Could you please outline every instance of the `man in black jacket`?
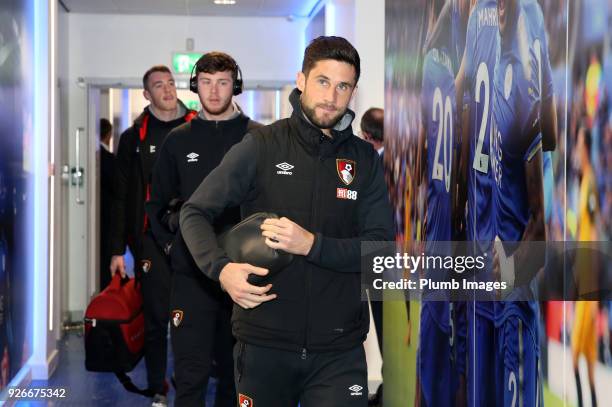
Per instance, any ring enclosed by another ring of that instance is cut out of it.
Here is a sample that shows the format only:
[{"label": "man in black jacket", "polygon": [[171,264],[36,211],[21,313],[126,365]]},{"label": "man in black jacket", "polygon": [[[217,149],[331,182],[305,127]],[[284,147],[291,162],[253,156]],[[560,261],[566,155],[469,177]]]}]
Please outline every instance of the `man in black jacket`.
[{"label": "man in black jacket", "polygon": [[362,116],[360,125],[363,138],[370,143],[382,159],[384,151],[384,109],[372,107],[367,110]]},{"label": "man in black jacket", "polygon": [[[204,179],[221,161],[227,151],[242,139],[248,131],[261,126],[244,115],[233,101],[233,96],[242,92],[241,77],[238,66],[232,56],[219,52],[212,52],[202,56],[195,65],[195,73],[190,82],[192,91],[197,92],[203,108],[195,119],[172,130],[163,145],[153,172],[153,180],[151,197],[146,206],[153,234],[158,244],[171,254],[173,271],[171,300],[172,320],[171,328],[176,390],[175,405],[180,406],[202,406],[204,398],[213,357],[217,364],[218,381],[215,407],[233,407],[236,403],[233,369],[232,349],[234,342],[230,327],[231,303],[228,296],[222,293],[218,284],[205,277],[198,269],[180,236],[175,236],[178,229],[178,223],[180,202],[187,200]],[[215,224],[218,231],[232,226],[240,221],[239,207],[228,208]]]},{"label": "man in black jacket", "polygon": [[112,234],[112,255],[110,270],[112,275],[118,272],[125,277],[125,265],[124,256],[126,244],[128,244],[137,262],[136,273],[142,275],[142,288],[145,323],[145,359],[147,367],[148,388],[155,393],[154,404],[158,406],[165,403],[166,388],[165,379],[167,352],[167,328],[169,317],[169,294],[170,276],[169,265],[163,254],[148,235],[144,233],[149,223],[143,206],[150,193],[151,172],[161,146],[167,134],[174,128],[192,119],[197,113],[189,110],[178,100],[173,76],[167,66],[159,65],[148,69],[143,78],[144,96],[150,103],[143,112],[121,136],[118,147],[115,171]]},{"label": "man in black jacket", "polygon": [[[372,107],[367,110],[363,115],[360,122],[361,132],[364,140],[368,141],[378,153],[379,159],[383,164],[384,144],[384,109]],[[370,301],[373,320],[375,325],[379,349],[382,356],[383,353],[383,305],[382,301]],[[382,405],[382,382],[373,397],[369,398],[368,405],[373,406]]]},{"label": "man in black jacket", "polygon": [[[318,37],[306,48],[302,69],[297,78],[297,88],[289,97],[294,109],[292,117],[253,131],[227,153],[221,164],[206,178],[182,208],[180,224],[183,237],[198,267],[208,278],[219,282],[235,303],[232,320],[232,329],[237,342],[234,350],[236,383],[240,405],[273,407],[352,406],[367,406],[367,369],[363,344],[370,325],[367,303],[361,301],[360,250],[362,241],[385,241],[393,239],[392,214],[378,156],[369,144],[353,135],[351,125],[355,114],[347,108],[356,86],[360,70],[359,54],[347,40],[337,37]],[[213,223],[224,210],[240,204],[243,217],[261,211],[275,212],[281,219],[267,219],[261,227],[269,247],[294,254],[293,262],[277,273],[267,276],[268,270],[245,264],[232,263],[217,243]],[[267,277],[266,285],[256,286],[246,281],[250,274]]]},{"label": "man in black jacket", "polygon": [[108,119],[102,118],[99,123],[100,129],[100,272],[100,292],[110,283],[111,277],[107,270],[111,260],[111,250],[110,227],[112,216],[113,188],[115,161],[115,155],[111,152],[110,147],[113,133],[113,129],[112,125]]}]

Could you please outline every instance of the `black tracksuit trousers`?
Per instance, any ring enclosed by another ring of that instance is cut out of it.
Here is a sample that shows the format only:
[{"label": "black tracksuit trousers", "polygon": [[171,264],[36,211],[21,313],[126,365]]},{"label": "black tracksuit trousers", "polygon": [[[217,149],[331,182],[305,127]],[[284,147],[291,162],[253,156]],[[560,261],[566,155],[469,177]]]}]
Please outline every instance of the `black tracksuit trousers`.
[{"label": "black tracksuit trousers", "polygon": [[148,231],[143,235],[142,239],[137,272],[141,274],[141,290],[143,298],[143,308],[145,324],[145,359],[147,371],[148,388],[159,394],[166,394],[165,379],[167,364],[167,341],[170,301],[171,273],[170,265],[167,257],[158,246]]},{"label": "black tracksuit trousers", "polygon": [[215,407],[236,407],[236,395],[234,384],[232,349],[235,342],[231,330],[231,303],[229,299],[212,304],[210,293],[210,282],[203,281],[206,277],[175,272],[173,276],[171,302],[171,337],[175,368],[176,393],[175,407],[203,406],[213,358],[217,366],[217,381]]},{"label": "black tracksuit trousers", "polygon": [[302,353],[263,347],[239,342],[235,345],[234,351],[236,386],[240,407],[297,407],[299,402],[300,407],[365,407],[368,403],[367,366],[363,344],[349,350],[302,354]]}]

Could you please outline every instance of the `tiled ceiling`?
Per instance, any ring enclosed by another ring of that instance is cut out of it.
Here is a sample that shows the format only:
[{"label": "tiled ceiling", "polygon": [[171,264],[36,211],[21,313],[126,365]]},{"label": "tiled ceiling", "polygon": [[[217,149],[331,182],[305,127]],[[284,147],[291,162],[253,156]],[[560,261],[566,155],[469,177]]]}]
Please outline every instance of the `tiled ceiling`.
[{"label": "tiled ceiling", "polygon": [[183,15],[206,16],[232,16],[255,17],[284,17],[293,16],[297,17],[308,16],[312,9],[325,0],[237,0],[235,5],[216,5],[213,0],[59,0],[70,12],[80,13],[127,14]]}]

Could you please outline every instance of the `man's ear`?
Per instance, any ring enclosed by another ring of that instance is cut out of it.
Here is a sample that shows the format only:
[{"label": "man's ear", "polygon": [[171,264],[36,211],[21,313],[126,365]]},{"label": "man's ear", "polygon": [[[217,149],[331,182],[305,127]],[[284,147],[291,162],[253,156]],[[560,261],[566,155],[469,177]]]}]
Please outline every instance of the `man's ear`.
[{"label": "man's ear", "polygon": [[300,91],[301,92],[303,92],[305,88],[306,77],[304,73],[300,71],[300,72],[297,73],[296,83],[297,87]]},{"label": "man's ear", "polygon": [[151,101],[151,96],[147,89],[143,90],[143,96],[144,96],[146,100]]}]

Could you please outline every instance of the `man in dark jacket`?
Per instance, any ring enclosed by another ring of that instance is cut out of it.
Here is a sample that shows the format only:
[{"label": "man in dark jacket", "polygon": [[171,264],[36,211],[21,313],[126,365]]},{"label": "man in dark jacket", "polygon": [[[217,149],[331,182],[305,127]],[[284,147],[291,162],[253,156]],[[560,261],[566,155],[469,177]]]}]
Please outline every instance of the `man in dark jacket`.
[{"label": "man in dark jacket", "polygon": [[[367,369],[363,344],[370,325],[367,303],[361,301],[360,253],[362,241],[387,241],[393,238],[392,214],[378,155],[368,143],[354,136],[350,127],[355,114],[347,108],[356,86],[360,71],[359,54],[347,40],[337,37],[318,37],[305,50],[302,72],[298,73],[297,88],[289,97],[294,109],[292,117],[253,131],[227,153],[221,164],[206,178],[182,208],[180,226],[186,244],[200,270],[209,278],[220,283],[235,302],[231,327],[238,342],[234,349],[236,384],[240,405],[273,407],[352,406],[367,406]],[[233,263],[217,243],[212,224],[224,210],[240,204],[243,218],[258,211],[275,212],[281,219],[267,219],[261,227],[267,246],[294,254],[293,262],[279,272],[268,276],[268,270],[245,264]],[[251,273],[268,278],[264,286],[252,285],[246,280]]]},{"label": "man in dark jacket", "polygon": [[377,152],[381,158],[381,161],[384,153],[384,109],[372,107],[363,114],[360,125],[363,138],[370,143]]},{"label": "man in dark jacket", "polygon": [[142,276],[142,288],[145,323],[145,357],[149,390],[155,391],[154,406],[165,405],[166,386],[165,381],[167,350],[167,328],[169,317],[169,296],[170,274],[169,265],[163,253],[145,231],[148,227],[148,220],[145,214],[144,205],[150,193],[151,172],[161,146],[167,134],[174,128],[192,119],[198,113],[188,110],[177,98],[175,81],[168,67],[160,65],[148,69],[143,78],[144,96],[150,103],[130,128],[125,131],[120,138],[116,160],[113,209],[111,274],[118,272],[125,276],[125,267],[124,256],[126,244],[128,243],[136,261],[136,274]]},{"label": "man in dark jacket", "polygon": [[[233,407],[236,403],[233,369],[232,349],[234,342],[230,327],[231,301],[228,296],[222,293],[218,283],[206,278],[198,269],[180,236],[175,236],[178,229],[180,202],[187,200],[204,179],[221,161],[227,151],[242,139],[248,131],[261,126],[244,115],[233,101],[233,96],[242,93],[242,80],[238,65],[231,56],[220,52],[212,52],[202,56],[195,65],[195,73],[190,82],[192,91],[198,93],[202,108],[197,117],[171,131],[163,145],[153,172],[151,197],[146,206],[153,234],[158,244],[171,254],[173,274],[170,306],[172,319],[171,329],[176,389],[175,405],[180,406],[202,406],[204,398],[213,357],[217,364],[218,381],[215,407]],[[240,221],[239,207],[228,208],[215,224],[218,230],[227,229]]]},{"label": "man in dark jacket", "polygon": [[[372,107],[367,110],[362,116],[360,124],[363,139],[369,142],[377,152],[381,163],[383,163],[384,147],[384,109]],[[383,352],[383,305],[382,301],[370,301],[373,319],[375,325],[379,349],[382,356]],[[373,406],[382,405],[382,382],[373,397],[369,399],[368,405]]]},{"label": "man in dark jacket", "polygon": [[110,227],[112,216],[113,188],[115,163],[115,157],[110,148],[110,144],[112,139],[113,129],[112,125],[108,119],[102,118],[99,123],[100,127],[100,272],[100,292],[110,283],[111,277],[107,270],[111,260],[111,248]]}]

